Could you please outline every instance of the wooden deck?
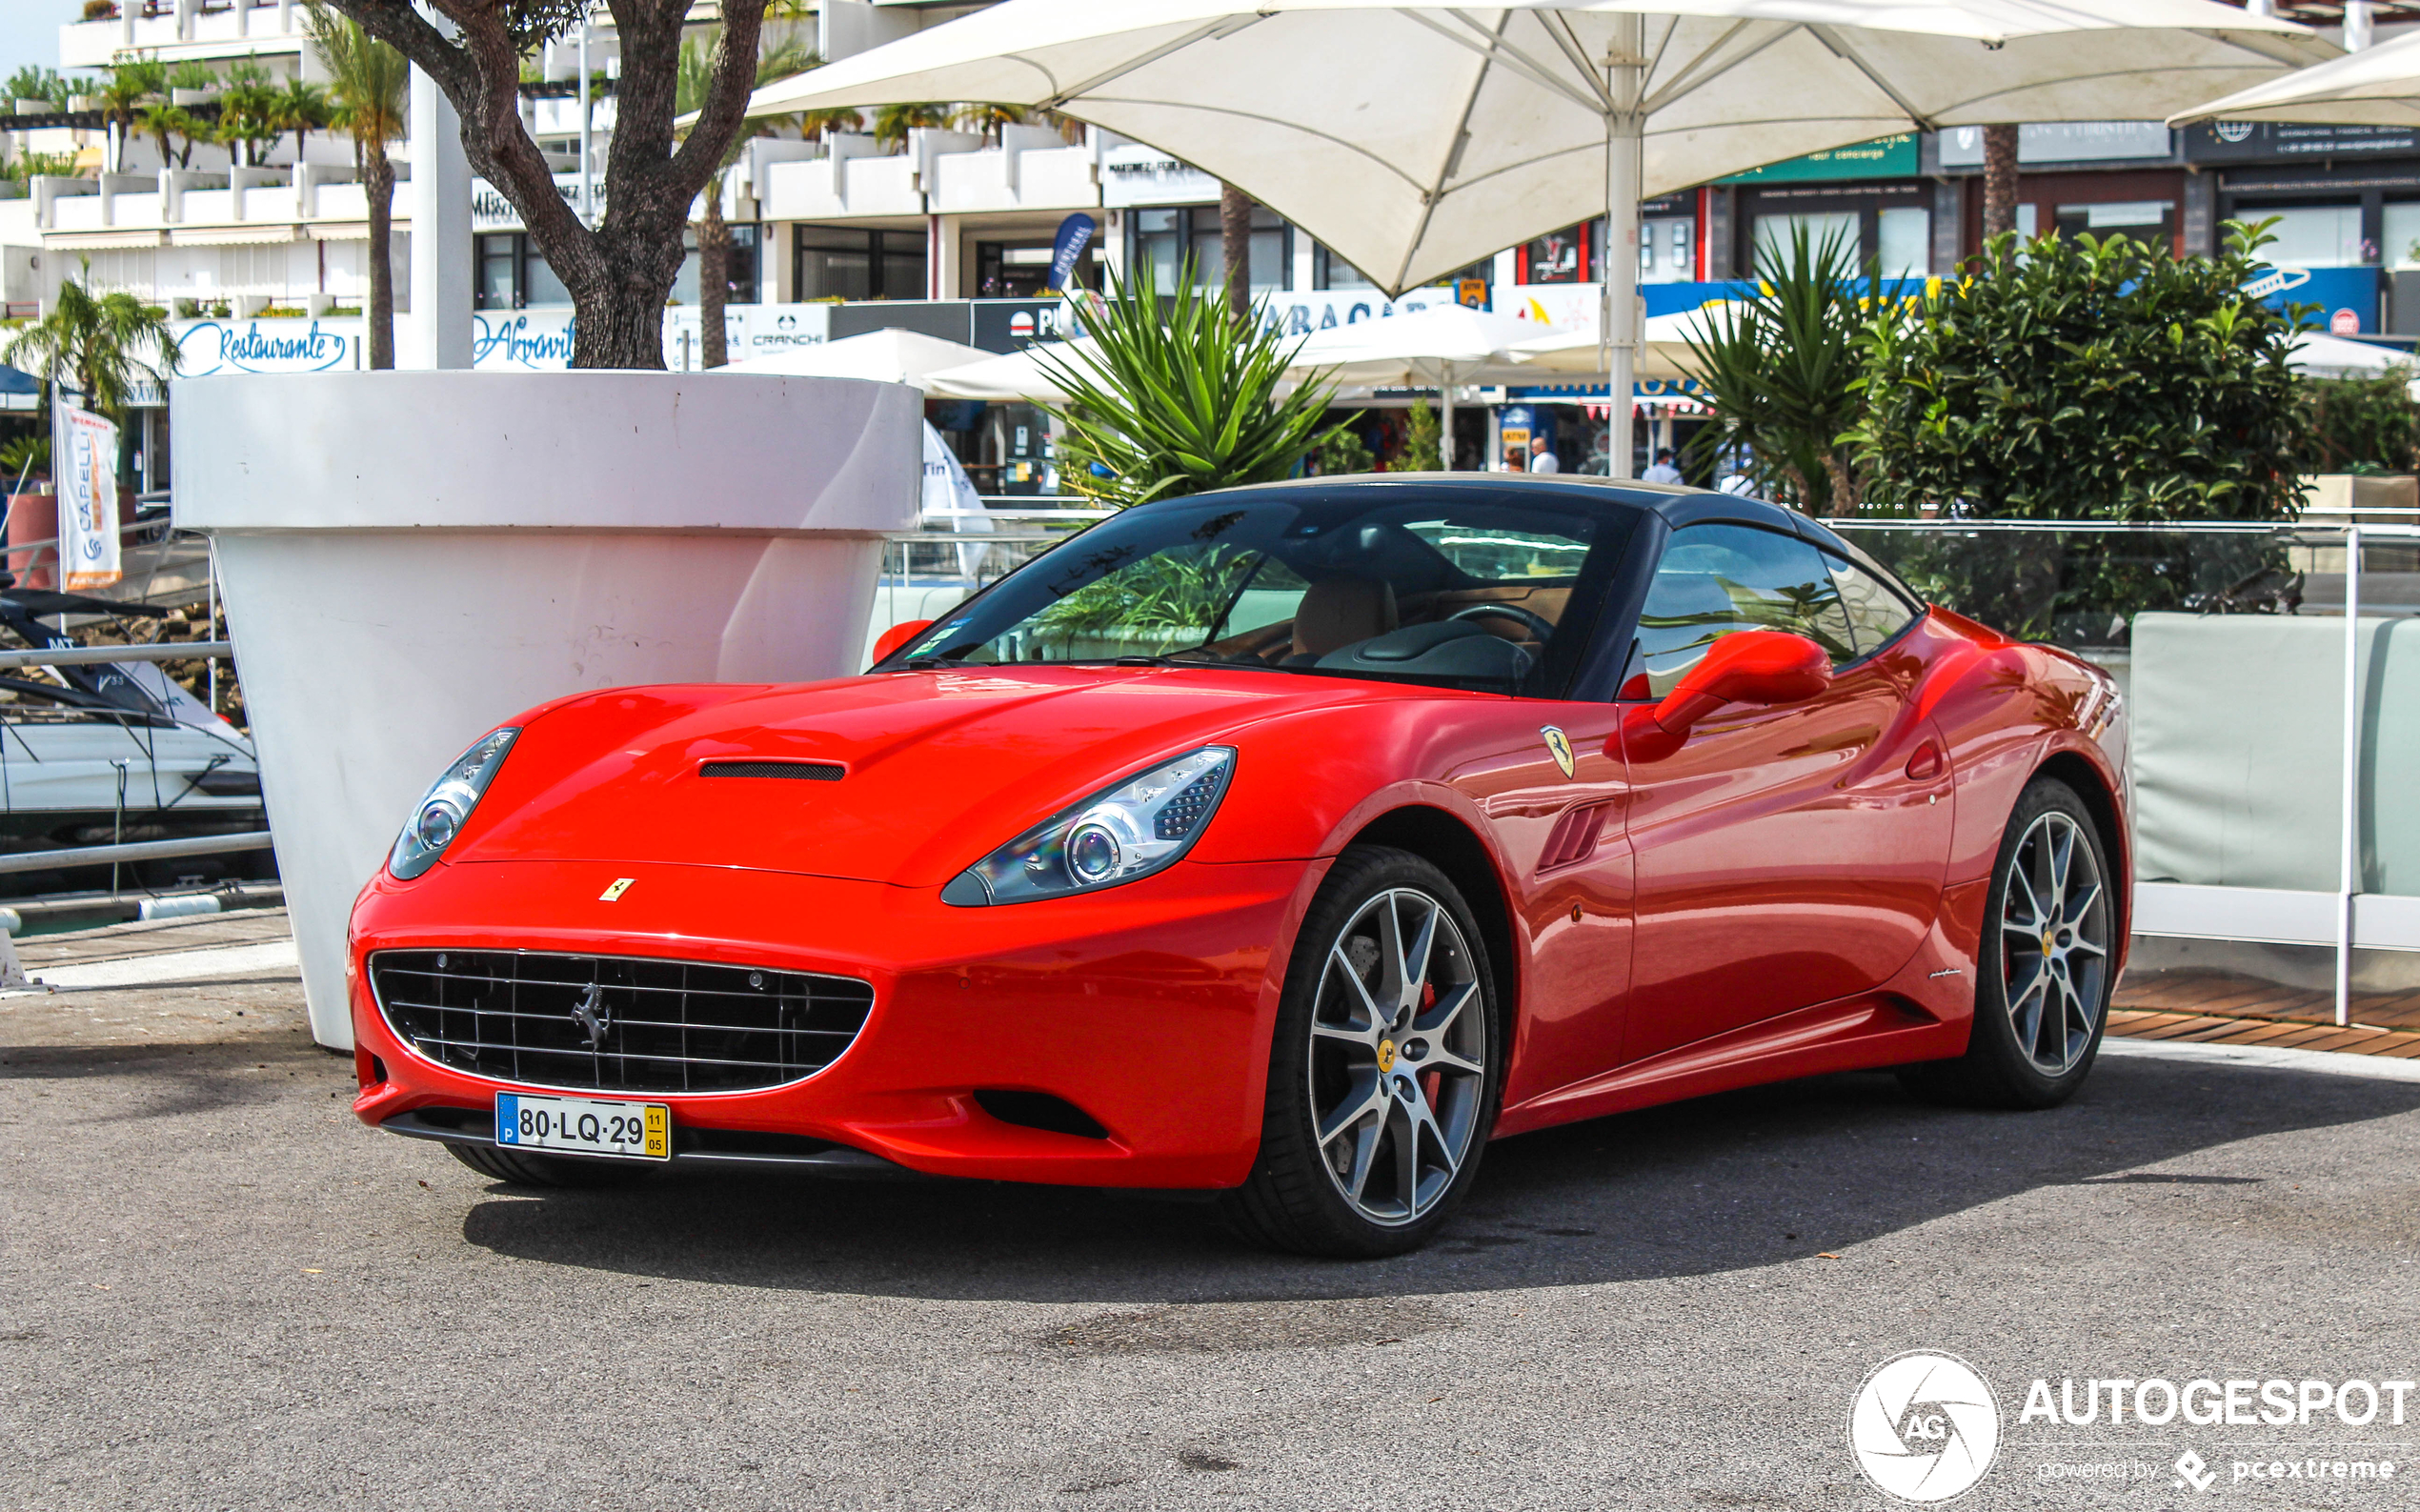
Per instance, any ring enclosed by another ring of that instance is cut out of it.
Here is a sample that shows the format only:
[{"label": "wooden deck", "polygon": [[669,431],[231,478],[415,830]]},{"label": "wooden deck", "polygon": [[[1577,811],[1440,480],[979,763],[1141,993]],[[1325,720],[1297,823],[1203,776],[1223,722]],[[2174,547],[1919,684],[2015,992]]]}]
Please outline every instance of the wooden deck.
[{"label": "wooden deck", "polygon": [[2350,1027],[2334,1024],[2334,1000],[2331,993],[2301,990],[2232,973],[2185,969],[2122,981],[2113,998],[2108,1032],[2128,1037],[2420,1058],[2420,993],[2354,993],[2350,1000]]}]

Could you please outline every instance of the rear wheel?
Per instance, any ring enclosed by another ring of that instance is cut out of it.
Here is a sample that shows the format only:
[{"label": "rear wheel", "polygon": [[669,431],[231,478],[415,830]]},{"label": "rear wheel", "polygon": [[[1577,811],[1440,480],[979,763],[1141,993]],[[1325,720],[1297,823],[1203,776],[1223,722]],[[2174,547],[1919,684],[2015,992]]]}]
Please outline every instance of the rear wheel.
[{"label": "rear wheel", "polygon": [[1274,1247],[1341,1258],[1379,1257],[1417,1249],[1440,1229],[1471,1186],[1496,1107],[1502,1079],[1499,1021],[1494,991],[1474,917],[1449,879],[1421,857],[1382,847],[1357,847],[1339,859],[1308,912],[1290,964],[1272,1051],[1260,1152],[1250,1179],[1225,1200],[1230,1220],[1249,1238]]},{"label": "rear wheel", "polygon": [[1980,1106],[2041,1109],[2063,1103],[2083,1083],[2098,1052],[2114,980],[2114,908],[2107,858],[2092,817],[2073,790],[2056,778],[2038,778],[2023,793],[2007,828],[1987,897],[1985,937],[1979,950],[1976,1011],[1967,1052],[1960,1058],[1906,1068],[1901,1079],[1921,1095]]},{"label": "rear wheel", "polygon": [[626,1161],[570,1158],[506,1150],[494,1145],[449,1142],[446,1147],[461,1163],[488,1177],[513,1184],[570,1188],[592,1188],[616,1186],[628,1183],[643,1174],[644,1168]]}]

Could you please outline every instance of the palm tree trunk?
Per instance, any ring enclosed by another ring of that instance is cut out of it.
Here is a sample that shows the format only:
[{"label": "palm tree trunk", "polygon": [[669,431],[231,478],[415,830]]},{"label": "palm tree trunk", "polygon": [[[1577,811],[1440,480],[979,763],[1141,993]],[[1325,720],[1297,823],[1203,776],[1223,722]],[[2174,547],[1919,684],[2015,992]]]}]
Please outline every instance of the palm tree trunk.
[{"label": "palm tree trunk", "polygon": [[1251,303],[1249,260],[1253,201],[1234,185],[1221,184],[1220,211],[1226,300],[1230,311],[1240,317],[1249,313]]},{"label": "palm tree trunk", "polygon": [[1844,453],[1835,450],[1825,453],[1825,467],[1829,478],[1828,497],[1825,503],[1825,514],[1836,517],[1856,514],[1860,502],[1858,480]]},{"label": "palm tree trunk", "polygon": [[730,227],[721,212],[720,195],[711,188],[705,197],[705,213],[696,225],[698,244],[701,368],[709,369],[723,367],[727,361],[724,310],[728,285],[728,263],[731,241]]},{"label": "palm tree trunk", "polygon": [[1986,239],[2016,229],[2019,128],[2012,124],[1984,126],[1984,167],[1983,234]]},{"label": "palm tree trunk", "polygon": [[[369,143],[362,150],[370,234],[368,254],[370,292],[367,312],[369,367],[375,371],[394,368],[394,305],[392,276],[392,205],[395,173],[382,143]],[[436,249],[427,249],[427,255],[436,255]]]}]

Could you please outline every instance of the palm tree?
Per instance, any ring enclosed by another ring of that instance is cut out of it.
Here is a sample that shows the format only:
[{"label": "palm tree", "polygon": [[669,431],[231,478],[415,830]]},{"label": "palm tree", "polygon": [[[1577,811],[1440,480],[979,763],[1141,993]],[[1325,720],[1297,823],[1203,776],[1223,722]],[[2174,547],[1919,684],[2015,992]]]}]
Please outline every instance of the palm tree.
[{"label": "palm tree", "polygon": [[[160,101],[143,106],[139,115],[140,126],[158,142],[164,169],[171,166],[188,168],[195,139],[210,132],[210,129],[183,108]],[[181,148],[171,145],[181,139]]]},{"label": "palm tree", "polygon": [[409,66],[402,52],[367,33],[357,21],[333,14],[315,0],[310,0],[310,28],[313,49],[331,76],[330,91],[334,105],[331,124],[350,135],[368,201],[370,294],[366,312],[370,367],[375,371],[393,368],[393,300],[391,249],[394,170],[385,145],[404,136]]},{"label": "palm tree", "polygon": [[[737,160],[748,138],[765,134],[771,123],[759,118],[743,124],[701,192],[703,213],[693,223],[697,240],[701,367],[719,368],[728,360],[724,316],[731,234],[721,208],[725,172]],[[676,111],[682,114],[700,109],[711,89],[715,37],[711,32],[683,44],[676,84]],[[786,41],[759,56],[756,77],[758,85],[820,66],[820,59],[795,40]]]},{"label": "palm tree", "polygon": [[308,134],[311,131],[329,128],[333,118],[333,110],[325,90],[297,78],[290,81],[276,98],[272,117],[281,131],[291,131],[295,139],[294,163],[298,169],[304,161]]},{"label": "palm tree", "polygon": [[877,144],[895,151],[904,148],[910,131],[914,129],[937,129],[949,125],[953,108],[940,104],[895,104],[880,107],[877,110],[873,129]]},{"label": "palm tree", "polygon": [[862,131],[866,121],[860,111],[848,109],[827,109],[799,111],[789,118],[806,141],[817,141],[834,132],[851,132]]},{"label": "palm tree", "polygon": [[[120,421],[138,380],[164,384],[180,371],[181,353],[166,315],[122,290],[95,296],[89,289],[90,264],[86,262],[82,280],[63,279],[51,314],[12,333],[0,358],[54,387],[64,381],[79,395],[87,409]],[[42,423],[47,434],[53,407],[42,405]]]},{"label": "palm tree", "polygon": [[125,149],[133,131],[138,112],[151,98],[165,94],[169,71],[157,59],[146,58],[115,66],[107,81],[93,91],[102,111],[113,127],[111,142],[116,155],[111,165],[113,170],[123,171]]},{"label": "palm tree", "polygon": [[1009,105],[972,103],[957,106],[950,123],[958,130],[972,131],[983,136],[988,143],[998,145],[1003,127],[1027,124],[1029,112],[1018,107]]},{"label": "palm tree", "polygon": [[269,75],[256,65],[246,63],[232,68],[220,95],[214,139],[232,150],[239,144],[244,150],[240,155],[244,166],[256,166],[272,150],[284,130],[276,116],[282,92],[272,85]]}]

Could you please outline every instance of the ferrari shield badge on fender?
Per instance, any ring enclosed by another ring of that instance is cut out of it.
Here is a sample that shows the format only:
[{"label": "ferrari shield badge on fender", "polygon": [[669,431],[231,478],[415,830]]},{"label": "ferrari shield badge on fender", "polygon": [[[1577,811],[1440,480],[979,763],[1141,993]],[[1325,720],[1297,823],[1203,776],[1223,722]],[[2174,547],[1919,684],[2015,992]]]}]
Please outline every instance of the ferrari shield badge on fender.
[{"label": "ferrari shield badge on fender", "polygon": [[617,901],[635,882],[635,878],[626,878],[615,879],[599,897],[599,901],[612,902]]},{"label": "ferrari shield badge on fender", "polygon": [[1567,778],[1575,776],[1575,760],[1571,745],[1564,732],[1551,725],[1541,727],[1541,733],[1549,751],[1560,769]]}]

